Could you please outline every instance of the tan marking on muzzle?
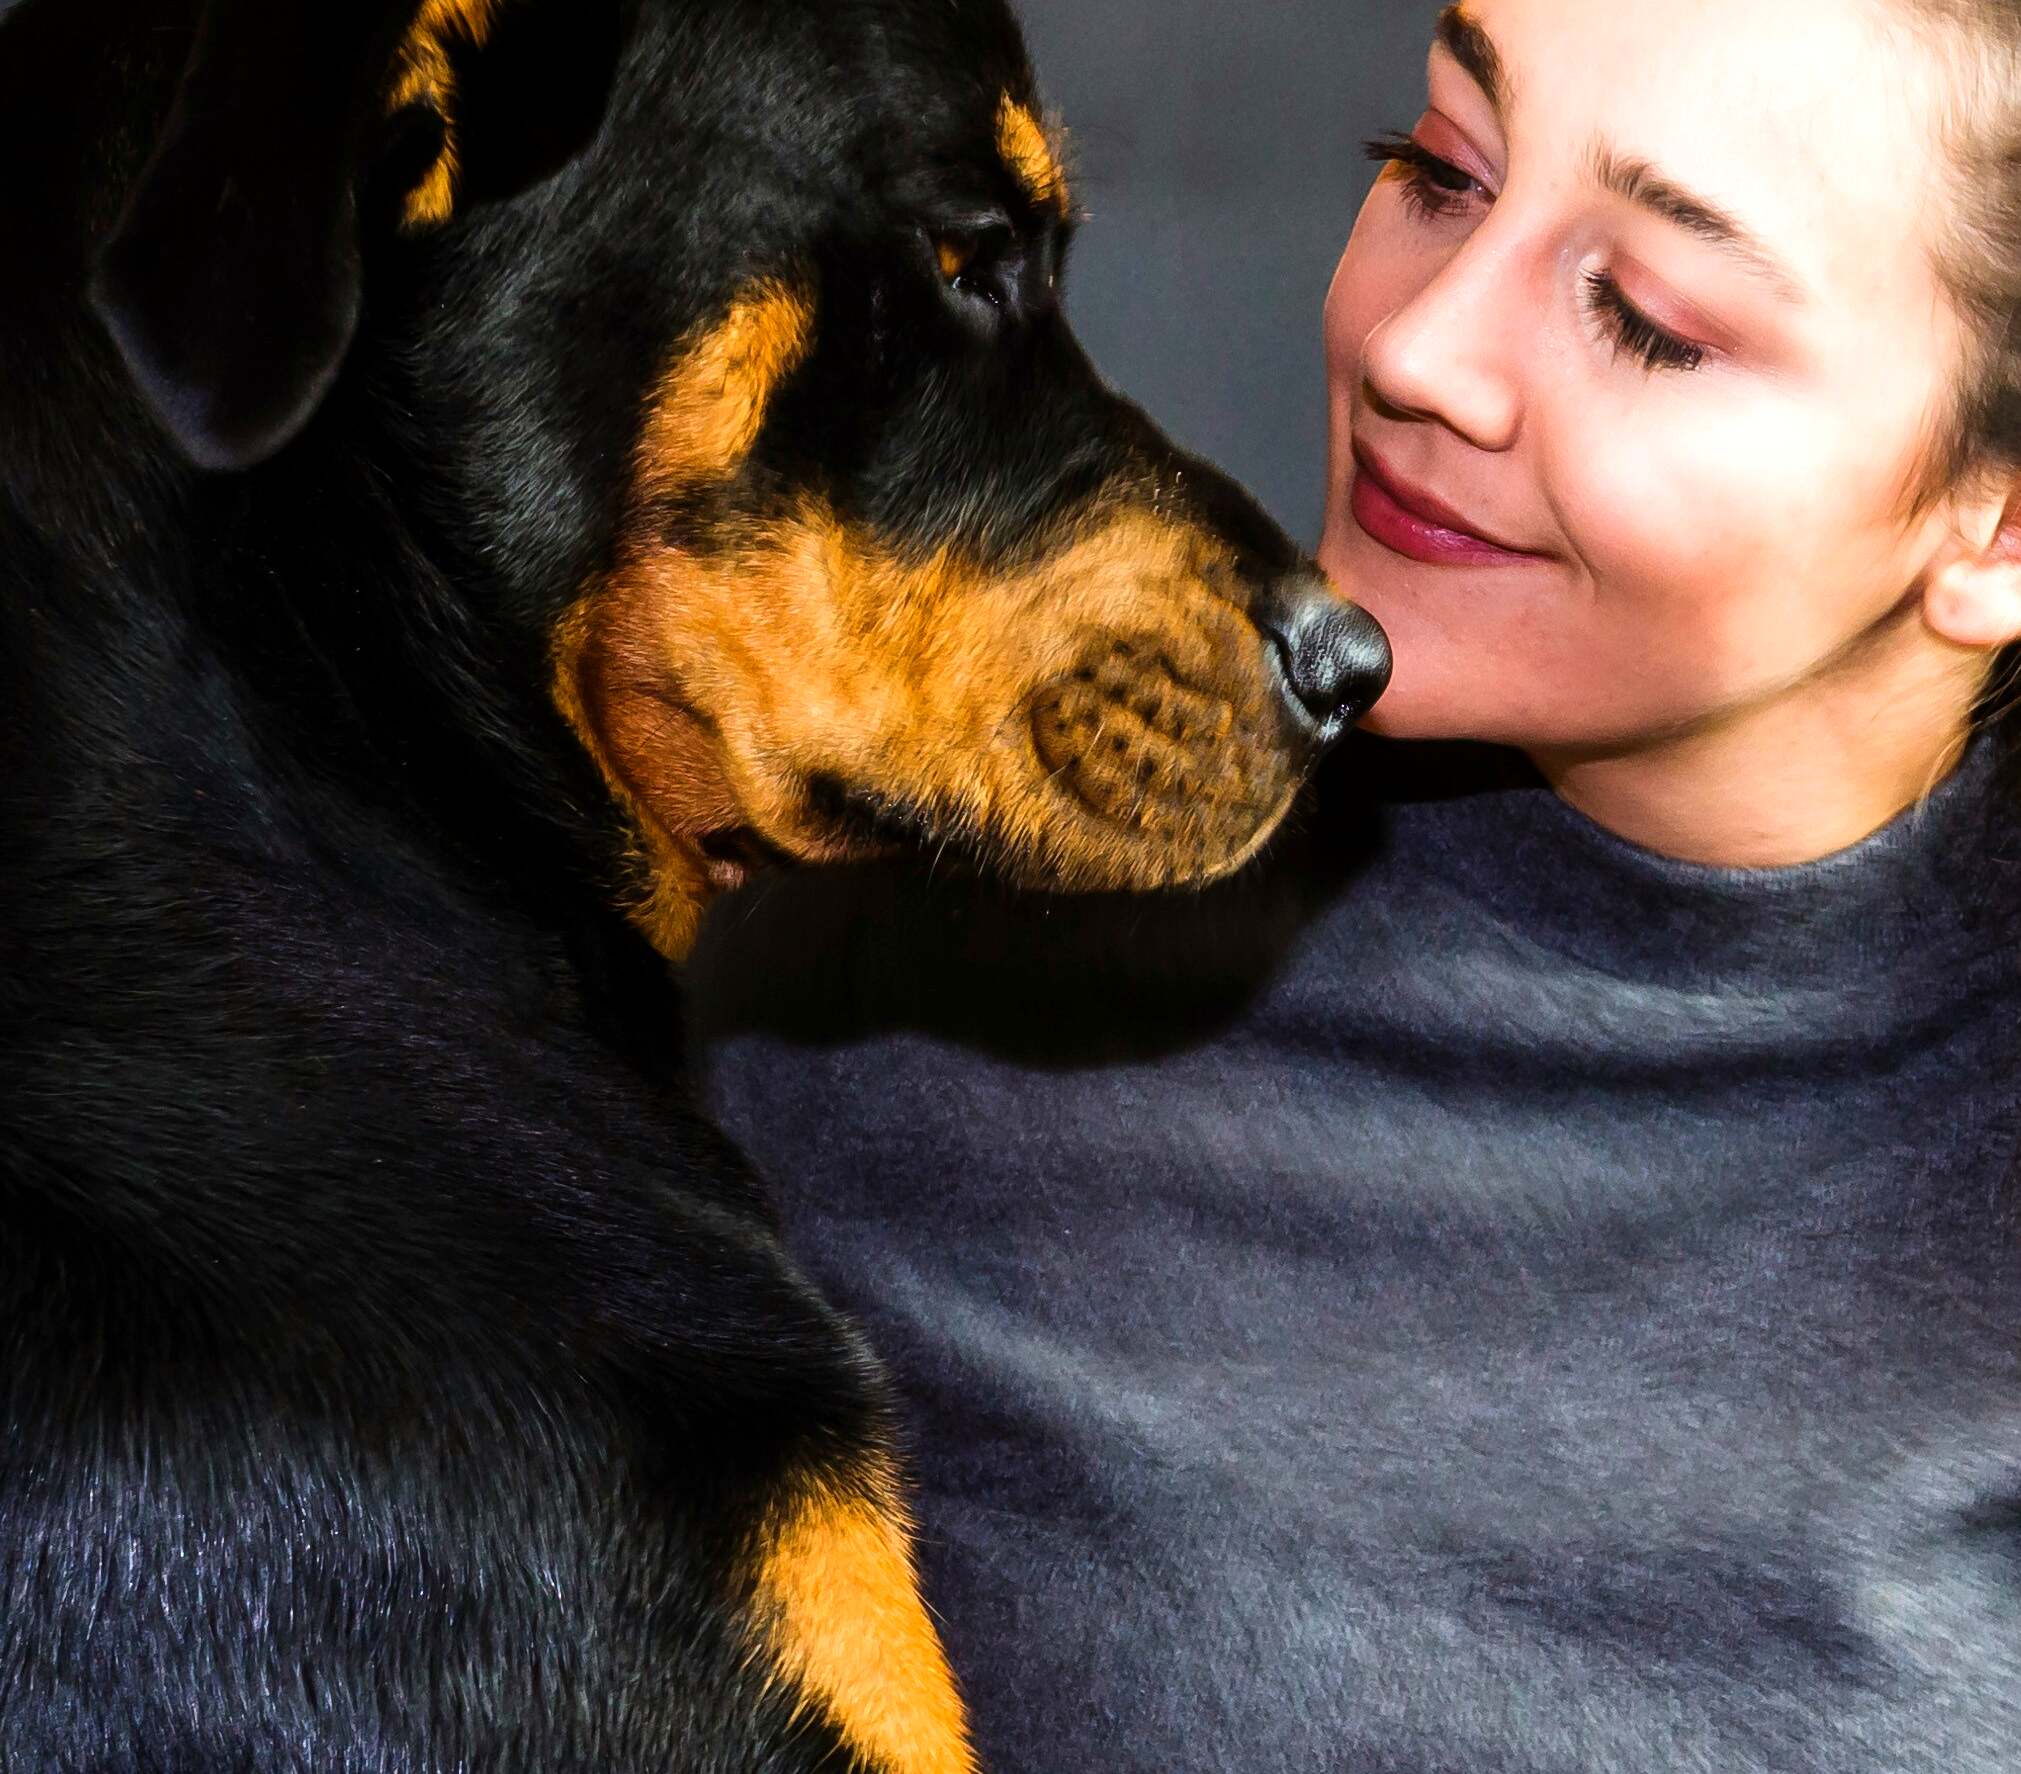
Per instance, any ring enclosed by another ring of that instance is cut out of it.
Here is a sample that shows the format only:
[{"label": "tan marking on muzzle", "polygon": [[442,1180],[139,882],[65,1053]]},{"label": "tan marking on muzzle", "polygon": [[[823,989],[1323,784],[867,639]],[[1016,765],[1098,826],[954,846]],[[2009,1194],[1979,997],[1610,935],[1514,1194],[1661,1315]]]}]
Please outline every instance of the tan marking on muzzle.
[{"label": "tan marking on muzzle", "polygon": [[1225,544],[1128,501],[1091,509],[1042,556],[1017,568],[992,568],[945,548],[922,558],[895,554],[808,495],[785,517],[733,517],[700,554],[644,539],[587,595],[561,627],[556,696],[640,830],[648,889],[632,915],[663,953],[677,959],[689,947],[709,890],[695,836],[742,825],[804,861],[840,860],[861,850],[811,819],[804,784],[822,774],[898,811],[924,811],[1017,879],[1065,888],[1155,887],[1224,874],[1252,855],[1296,787],[1261,641],[1242,610],[1215,589],[1231,568]]},{"label": "tan marking on muzzle", "polygon": [[1069,211],[1071,202],[1066,177],[1046,131],[1030,109],[1004,94],[997,114],[997,146],[1002,157],[1036,206],[1054,209],[1064,217]]},{"label": "tan marking on muzzle", "polygon": [[810,488],[783,509],[740,477],[780,387],[812,350],[816,314],[808,288],[777,278],[753,286],[714,324],[677,348],[651,399],[637,452],[634,501],[613,562],[556,628],[553,696],[625,812],[634,847],[631,917],[665,956],[685,956],[712,893],[734,878],[752,837],[803,861],[841,861],[884,843],[894,823],[1033,886],[1109,890],[1204,882],[1242,866],[1282,816],[1307,762],[1285,734],[1279,682],[1226,540],[1165,510],[1154,483],[1126,475],[1062,518],[1037,550],[998,564],[950,546],[906,551],[846,520]]},{"label": "tan marking on muzzle", "polygon": [[454,68],[449,46],[456,40],[478,46],[488,40],[498,0],[427,0],[401,51],[388,111],[397,111],[413,104],[428,104],[443,118],[443,147],[436,161],[406,200],[402,225],[412,230],[445,222],[453,214],[460,168]]},{"label": "tan marking on muzzle", "polygon": [[[556,631],[552,692],[560,711],[590,756],[625,817],[631,845],[630,917],[654,948],[671,960],[683,959],[693,945],[711,890],[704,859],[691,838],[698,831],[712,830],[708,809],[722,803],[712,749],[692,716],[665,695],[664,678],[649,636],[634,632],[644,611],[595,591],[570,609]],[[738,813],[732,800],[721,823],[734,824]]]},{"label": "tan marking on muzzle", "polygon": [[[552,687],[555,701],[628,816],[641,895],[631,916],[659,952],[678,959],[691,947],[711,886],[696,840],[739,823],[738,803],[718,761],[721,748],[695,710],[668,695],[668,671],[651,602],[616,594],[627,575],[624,568],[580,599],[556,628]],[[634,462],[636,506],[731,478],[756,442],[773,394],[812,348],[814,301],[804,286],[767,278],[744,291],[720,321],[684,337],[651,395]],[[646,559],[664,552],[649,542],[640,549]]]},{"label": "tan marking on muzzle", "polygon": [[910,1527],[891,1472],[879,1469],[863,1487],[818,1490],[776,1514],[763,1533],[758,1564],[758,1604],[763,1642],[778,1672],[805,1703],[820,1707],[862,1759],[889,1774],[971,1774],[975,1767],[963,1709],[943,1648],[920,1595],[912,1560]]}]

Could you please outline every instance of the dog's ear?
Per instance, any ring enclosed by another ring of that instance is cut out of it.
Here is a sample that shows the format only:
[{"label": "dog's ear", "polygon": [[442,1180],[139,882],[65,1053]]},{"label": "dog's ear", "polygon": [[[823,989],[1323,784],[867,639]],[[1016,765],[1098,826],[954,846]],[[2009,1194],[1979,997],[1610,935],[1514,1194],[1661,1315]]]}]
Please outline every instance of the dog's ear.
[{"label": "dog's ear", "polygon": [[[210,469],[245,469],[276,453],[307,423],[338,374],[356,328],[362,299],[360,196],[396,182],[401,226],[427,229],[454,213],[466,163],[482,170],[483,195],[498,196],[558,165],[585,140],[601,111],[616,53],[615,7],[602,0],[208,0],[167,124],[94,271],[90,295],[149,406],[191,461]],[[506,125],[500,93],[520,94],[529,69],[545,62],[547,112],[533,125],[524,109]],[[506,139],[496,151],[472,138],[489,129]]]}]

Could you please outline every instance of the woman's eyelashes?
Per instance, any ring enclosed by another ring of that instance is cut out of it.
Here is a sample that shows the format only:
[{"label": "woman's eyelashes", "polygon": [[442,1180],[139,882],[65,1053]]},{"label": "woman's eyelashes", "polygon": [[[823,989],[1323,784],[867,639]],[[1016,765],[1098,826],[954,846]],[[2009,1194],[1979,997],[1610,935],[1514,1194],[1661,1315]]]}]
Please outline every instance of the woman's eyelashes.
[{"label": "woman's eyelashes", "polygon": [[1404,169],[1403,193],[1408,207],[1421,216],[1448,215],[1464,207],[1469,191],[1482,189],[1472,177],[1456,165],[1430,152],[1409,135],[1392,131],[1370,139],[1363,145],[1369,158],[1381,164],[1396,164]]},{"label": "woman's eyelashes", "polygon": [[1583,274],[1587,309],[1607,328],[1617,345],[1637,355],[1648,370],[1673,369],[1689,371],[1698,369],[1706,356],[1704,348],[1681,339],[1659,327],[1626,298],[1615,279],[1604,270],[1594,269]]},{"label": "woman's eyelashes", "polygon": [[[1489,195],[1471,175],[1402,132],[1387,132],[1364,143],[1368,157],[1381,164],[1397,164],[1405,173],[1400,186],[1407,209],[1421,220],[1446,217],[1462,211],[1475,194]],[[1617,345],[1635,355],[1647,370],[1697,370],[1705,359],[1705,349],[1667,332],[1629,301],[1612,275],[1595,269],[1584,274],[1584,305]]]}]

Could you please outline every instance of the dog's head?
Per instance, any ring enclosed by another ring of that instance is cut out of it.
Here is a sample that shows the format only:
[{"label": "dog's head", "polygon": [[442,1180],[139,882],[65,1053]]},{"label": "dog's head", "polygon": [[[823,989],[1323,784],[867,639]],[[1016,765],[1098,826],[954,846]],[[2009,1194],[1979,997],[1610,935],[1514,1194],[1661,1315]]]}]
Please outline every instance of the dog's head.
[{"label": "dog's head", "polygon": [[1070,177],[1002,0],[350,0],[294,12],[262,0],[209,0],[174,112],[99,265],[94,296],[156,417],[199,464],[236,470],[286,448],[347,380],[427,442],[417,474],[496,617],[542,633],[551,695],[633,832],[639,921],[666,953],[684,950],[706,897],[761,856],[837,859],[898,843],[948,849],[1024,883],[1081,890],[1202,882],[1236,869],[1269,838],[1312,762],[1380,691],[1388,669],[1382,636],[1226,478],[1180,452],[1096,377],[1067,327],[1061,285],[1077,214]]}]

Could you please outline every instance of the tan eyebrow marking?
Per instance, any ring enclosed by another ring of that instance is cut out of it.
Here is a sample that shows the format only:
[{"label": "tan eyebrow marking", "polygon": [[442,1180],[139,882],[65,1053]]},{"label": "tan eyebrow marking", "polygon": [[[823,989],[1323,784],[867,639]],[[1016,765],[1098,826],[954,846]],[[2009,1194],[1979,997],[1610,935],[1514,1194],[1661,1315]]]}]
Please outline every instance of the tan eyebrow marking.
[{"label": "tan eyebrow marking", "polygon": [[1016,176],[1035,205],[1053,209],[1065,217],[1071,205],[1066,178],[1046,132],[1030,109],[1005,94],[1000,102],[997,117],[997,145],[1002,158]]}]

